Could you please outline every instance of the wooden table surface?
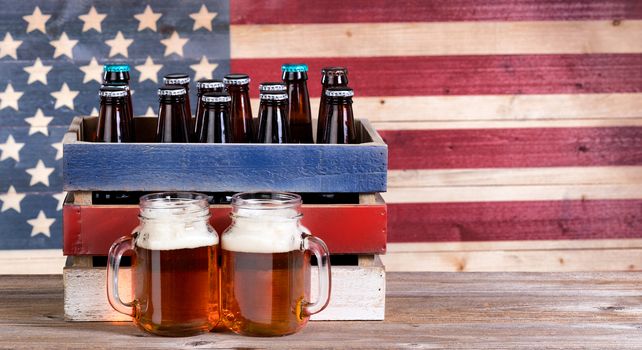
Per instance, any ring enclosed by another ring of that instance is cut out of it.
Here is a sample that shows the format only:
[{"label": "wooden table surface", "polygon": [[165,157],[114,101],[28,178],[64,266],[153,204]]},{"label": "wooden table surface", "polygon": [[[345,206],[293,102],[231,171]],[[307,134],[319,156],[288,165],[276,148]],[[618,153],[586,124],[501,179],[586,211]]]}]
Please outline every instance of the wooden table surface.
[{"label": "wooden table surface", "polygon": [[63,320],[63,293],[61,276],[0,276],[0,348],[160,348],[388,348],[437,349],[444,348],[511,349],[524,347],[539,348],[588,348],[603,349],[642,348],[642,273],[634,272],[611,273],[389,273],[387,279],[386,320],[369,322],[312,322],[299,334],[278,338],[254,338],[214,333],[185,338],[166,338],[151,336],[140,331],[129,323],[70,323]]}]

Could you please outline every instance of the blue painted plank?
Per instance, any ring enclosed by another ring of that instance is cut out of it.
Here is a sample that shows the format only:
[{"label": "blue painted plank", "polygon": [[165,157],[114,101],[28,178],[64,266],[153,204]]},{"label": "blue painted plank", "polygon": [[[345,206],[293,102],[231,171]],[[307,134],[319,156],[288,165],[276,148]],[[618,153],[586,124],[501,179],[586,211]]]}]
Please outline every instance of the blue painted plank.
[{"label": "blue painted plank", "polygon": [[347,192],[358,193],[386,191],[387,179],[387,147],[376,134],[368,137],[374,141],[358,145],[240,144],[111,144],[80,142],[66,142],[64,146],[63,187],[68,191],[150,191],[183,190],[214,192],[264,190],[273,190],[299,192]]}]

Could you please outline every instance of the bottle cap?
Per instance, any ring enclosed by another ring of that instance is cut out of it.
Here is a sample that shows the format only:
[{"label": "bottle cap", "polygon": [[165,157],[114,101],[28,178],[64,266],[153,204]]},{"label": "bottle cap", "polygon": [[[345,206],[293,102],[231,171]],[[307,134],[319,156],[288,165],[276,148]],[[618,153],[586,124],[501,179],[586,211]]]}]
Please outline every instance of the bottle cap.
[{"label": "bottle cap", "polygon": [[161,96],[177,96],[186,95],[186,89],[181,86],[174,85],[170,85],[168,86],[164,86],[159,88],[158,91],[158,95]]},{"label": "bottle cap", "polygon": [[173,74],[168,74],[164,76],[163,80],[164,84],[169,85],[181,85],[188,84],[190,83],[190,79],[189,75],[182,73],[171,73]]},{"label": "bottle cap", "polygon": [[224,77],[223,81],[225,85],[244,85],[249,84],[250,80],[249,76],[246,74],[238,73],[240,74],[229,74]]},{"label": "bottle cap", "polygon": [[354,93],[352,88],[346,87],[331,87],[326,90],[325,95],[327,97],[350,97],[354,96]]},{"label": "bottle cap", "polygon": [[264,82],[259,85],[259,91],[262,92],[282,92],[287,91],[287,87],[284,83],[278,82]]},{"label": "bottle cap", "polygon": [[260,95],[260,99],[262,100],[275,101],[281,101],[286,100],[288,99],[288,95],[284,93],[261,93]]},{"label": "bottle cap", "polygon": [[298,72],[307,72],[308,68],[307,64],[299,63],[285,63],[287,64],[283,64],[281,68],[283,72],[289,72],[287,73]]},{"label": "bottle cap", "polygon": [[100,88],[99,92],[99,96],[104,97],[123,97],[127,96],[127,91],[121,88],[113,86],[104,86]]},{"label": "bottle cap", "polygon": [[197,89],[223,89],[225,86],[223,82],[219,80],[205,79],[201,80],[200,80],[196,82]]},{"label": "bottle cap", "polygon": [[228,94],[224,92],[209,92],[211,93],[206,93],[202,96],[201,100],[206,103],[213,103],[230,102],[232,97]]},{"label": "bottle cap", "polygon": [[112,73],[113,72],[130,72],[130,67],[128,64],[120,63],[116,63],[112,64],[105,64],[103,67],[103,71]]}]

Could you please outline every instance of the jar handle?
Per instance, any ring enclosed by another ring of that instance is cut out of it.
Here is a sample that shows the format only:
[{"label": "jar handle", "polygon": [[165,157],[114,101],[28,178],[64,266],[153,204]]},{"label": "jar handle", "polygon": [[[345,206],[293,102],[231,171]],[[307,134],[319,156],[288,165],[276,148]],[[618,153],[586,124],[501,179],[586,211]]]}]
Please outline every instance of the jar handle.
[{"label": "jar handle", "polygon": [[107,291],[108,301],[115,310],[119,312],[130,316],[134,316],[133,302],[123,302],[120,297],[118,286],[118,275],[121,259],[123,254],[128,251],[134,251],[131,236],[124,236],[114,242],[109,251],[107,266]]},{"label": "jar handle", "polygon": [[317,301],[313,302],[309,302],[304,305],[302,311],[305,316],[309,316],[317,313],[325,309],[329,302],[331,291],[331,274],[330,255],[326,244],[320,238],[313,236],[305,227],[304,229],[303,242],[305,247],[313,253],[317,260],[319,285]]}]

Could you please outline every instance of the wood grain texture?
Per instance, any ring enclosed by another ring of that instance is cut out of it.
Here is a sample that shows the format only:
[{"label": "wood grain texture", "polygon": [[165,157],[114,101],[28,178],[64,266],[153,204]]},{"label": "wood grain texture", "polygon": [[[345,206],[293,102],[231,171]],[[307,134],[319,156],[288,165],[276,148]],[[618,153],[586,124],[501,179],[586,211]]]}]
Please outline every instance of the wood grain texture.
[{"label": "wood grain texture", "polygon": [[389,170],[388,175],[388,184],[390,189],[409,187],[438,187],[479,186],[550,185],[596,185],[615,184],[630,185],[642,183],[642,166],[606,166],[604,167],[561,167],[539,168],[493,168],[471,169],[421,169]]},{"label": "wood grain texture", "polygon": [[57,274],[61,273],[66,259],[60,249],[24,249],[22,250],[0,250],[0,274]]},{"label": "wood grain texture", "polygon": [[[358,204],[305,204],[300,208],[303,215],[302,224],[309,228],[313,234],[323,239],[333,254],[381,253],[385,252],[387,237],[387,212],[385,203],[378,194],[370,203]],[[63,251],[65,255],[107,255],[111,244],[121,236],[129,235],[138,224],[139,207],[135,205],[75,205],[67,202],[62,209],[65,222],[63,229],[64,236]],[[210,222],[220,235],[231,224],[230,205],[211,205],[210,210],[211,215]]]},{"label": "wood grain texture", "polygon": [[[504,20],[508,21],[525,20],[567,20],[608,19],[617,20],[642,18],[642,6],[638,1],[619,0],[597,1],[578,0],[570,1],[547,0],[543,1],[513,0],[488,1],[466,0],[447,1],[431,0],[353,0],[348,2],[339,0],[330,0],[322,2],[309,2],[303,3],[293,0],[264,1],[246,0],[230,1],[230,24],[272,24],[317,23],[368,22],[424,22]],[[329,7],[333,12],[328,12]]]},{"label": "wood grain texture", "polygon": [[642,126],[642,118],[614,118],[606,117],[609,119],[550,119],[528,120],[499,120],[477,121],[456,121],[396,122],[372,122],[373,126],[378,130],[450,130],[473,129],[495,129],[558,128],[566,128],[581,127],[585,128],[604,127],[638,127]]},{"label": "wood grain texture", "polygon": [[553,128],[531,129],[503,129],[427,130],[381,131],[382,136],[389,146],[389,169],[442,169],[465,168],[503,168],[573,166],[642,165],[642,127],[613,127],[611,128]]},{"label": "wood grain texture", "polygon": [[487,202],[455,203],[389,204],[388,242],[446,242],[475,241],[585,239],[642,238],[642,200],[564,200],[559,201]]},{"label": "wood grain texture", "polygon": [[617,349],[642,347],[642,339],[637,335],[642,309],[639,304],[642,273],[636,272],[612,273],[387,273],[386,320],[375,322],[313,322],[300,332],[291,336],[275,338],[253,338],[224,333],[207,334],[188,338],[169,338],[149,336],[127,323],[64,323],[62,280],[61,276],[0,276],[0,347],[30,349],[35,347],[116,348],[293,348],[308,349],[347,348],[413,349],[420,348],[445,349],[478,348],[507,349],[524,348]]},{"label": "wood grain texture", "polygon": [[296,58],[319,57],[371,57],[396,56],[490,55],[515,54],[582,54],[605,53],[642,53],[642,20],[617,21],[603,20],[592,21],[581,21],[457,22],[367,23],[299,24],[277,25],[230,25],[231,59],[246,58],[268,58],[291,57]]},{"label": "wood grain texture", "polygon": [[[332,266],[332,287],[330,303],[326,309],[320,313],[312,316],[310,320],[383,320],[385,309],[385,270],[379,258],[375,257],[373,266]],[[131,317],[116,312],[109,304],[105,293],[106,273],[104,268],[84,268],[66,267],[63,272],[64,288],[64,299],[65,319],[69,321],[130,321]],[[119,291],[123,300],[131,300],[131,269],[123,267],[119,276]],[[318,288],[318,270],[314,267],[311,271],[311,299],[316,300]]]},{"label": "wood grain texture", "polygon": [[[321,68],[330,65],[346,66],[349,70],[349,84],[360,98],[366,96],[488,95],[513,94],[554,94],[642,92],[642,54],[595,54],[591,55],[515,55],[461,56],[367,57],[306,58],[305,61],[309,68],[309,91],[311,96],[318,97],[321,91],[320,76]],[[236,59],[231,62],[231,70],[239,72],[251,72],[252,78],[250,93],[252,97],[258,98],[258,84],[276,79],[282,63],[293,60],[285,57],[272,59]]]},{"label": "wood grain texture", "polygon": [[[63,172],[63,188],[67,191],[129,191],[206,190],[212,192],[266,190],[300,192],[381,192],[386,190],[387,146],[381,142],[369,142],[356,145],[228,144],[155,144],[137,143],[127,144],[79,142],[64,143]],[[361,125],[371,133],[376,133],[365,120]],[[375,135],[371,135],[370,139],[381,140]]]},{"label": "wood grain texture", "polygon": [[525,240],[503,241],[479,241],[457,242],[421,242],[389,243],[387,249],[387,254],[391,253],[410,252],[453,252],[486,251],[510,250],[514,251],[527,250],[585,250],[590,249],[594,250],[599,249],[642,249],[642,238],[632,238],[628,239],[598,239],[576,240]]}]

